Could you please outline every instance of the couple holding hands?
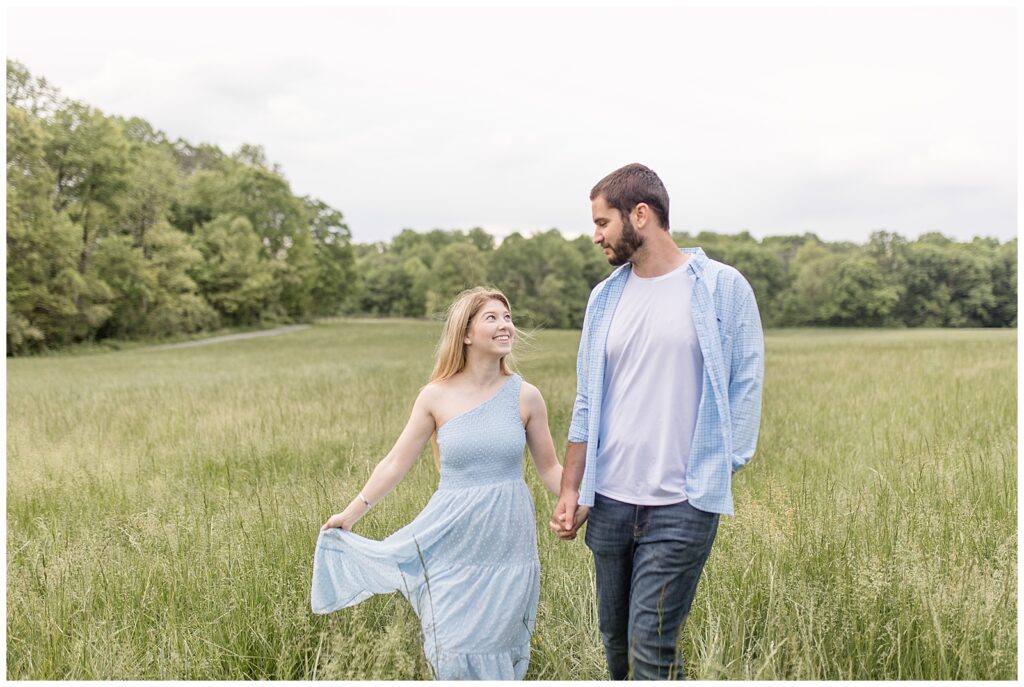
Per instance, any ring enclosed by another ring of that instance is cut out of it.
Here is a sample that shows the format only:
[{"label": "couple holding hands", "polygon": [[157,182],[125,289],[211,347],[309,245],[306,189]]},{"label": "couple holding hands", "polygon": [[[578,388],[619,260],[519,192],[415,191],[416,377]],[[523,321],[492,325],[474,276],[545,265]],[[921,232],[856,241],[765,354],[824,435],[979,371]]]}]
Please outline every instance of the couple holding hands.
[{"label": "couple holding hands", "polygon": [[[735,269],[707,257],[699,248],[679,250],[669,232],[667,191],[654,171],[633,163],[606,176],[590,191],[595,240],[616,270],[593,289],[588,302],[577,359],[577,388],[563,467],[558,463],[541,392],[516,374],[510,360],[515,334],[510,304],[501,292],[480,287],[461,293],[449,308],[429,383],[420,392],[402,434],[352,502],[323,525],[315,550],[311,598],[313,612],[326,613],[358,603],[377,593],[402,592],[420,618],[425,656],[438,679],[524,679],[541,584],[533,505],[522,471],[523,448],[527,445],[542,483],[559,497],[549,527],[560,540],[571,540],[587,520],[585,540],[594,555],[599,625],[611,679],[682,679],[684,671],[677,641],[716,534],[720,514],[732,514],[731,478],[754,454],[760,419],[764,340],[753,289]],[[353,524],[399,483],[433,434],[441,460],[438,490],[414,521],[380,542],[352,533]]]}]

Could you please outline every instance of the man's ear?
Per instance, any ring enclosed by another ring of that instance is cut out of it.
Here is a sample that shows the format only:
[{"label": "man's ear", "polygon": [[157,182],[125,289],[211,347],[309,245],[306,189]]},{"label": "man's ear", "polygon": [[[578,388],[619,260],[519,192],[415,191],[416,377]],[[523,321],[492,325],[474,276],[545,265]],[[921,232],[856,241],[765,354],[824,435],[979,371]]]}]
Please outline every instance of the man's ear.
[{"label": "man's ear", "polygon": [[652,212],[648,204],[641,202],[634,207],[633,213],[636,219],[633,223],[636,228],[640,229],[644,228],[651,218]]}]

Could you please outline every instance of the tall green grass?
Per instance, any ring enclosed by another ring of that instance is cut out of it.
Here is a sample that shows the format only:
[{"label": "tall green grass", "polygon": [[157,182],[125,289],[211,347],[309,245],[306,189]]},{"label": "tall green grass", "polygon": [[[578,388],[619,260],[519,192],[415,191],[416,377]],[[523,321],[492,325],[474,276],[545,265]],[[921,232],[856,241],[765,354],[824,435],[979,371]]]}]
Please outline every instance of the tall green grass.
[{"label": "tall green grass", "polygon": [[[325,617],[311,615],[308,603],[312,553],[319,525],[350,499],[397,436],[429,369],[439,324],[413,321],[341,321],[282,336],[196,348],[8,361],[7,528],[7,666],[12,679],[287,679],[429,679],[415,616],[400,594],[381,596]],[[682,639],[689,678],[826,679],[1014,679],[1017,665],[1016,394],[1016,331],[770,331],[759,455],[735,479],[736,518],[724,518]],[[529,679],[603,679],[606,675],[597,629],[592,563],[583,542],[555,542],[546,525],[554,501],[528,469],[536,507],[543,581]],[[521,372],[544,392],[557,445],[565,438],[574,391],[574,363],[578,332],[541,332],[521,358]],[[367,536],[381,538],[410,521],[429,499],[438,479],[430,459],[419,461],[402,484],[356,527]]]}]

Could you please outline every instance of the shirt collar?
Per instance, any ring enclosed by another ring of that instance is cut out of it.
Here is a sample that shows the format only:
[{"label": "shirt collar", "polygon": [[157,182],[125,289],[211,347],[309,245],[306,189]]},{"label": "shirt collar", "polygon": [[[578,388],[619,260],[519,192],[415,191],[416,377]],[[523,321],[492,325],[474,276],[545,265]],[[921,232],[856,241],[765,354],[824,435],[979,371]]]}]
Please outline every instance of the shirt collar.
[{"label": "shirt collar", "polygon": [[690,256],[688,267],[696,278],[700,276],[708,260],[706,255],[702,248],[698,247],[685,247],[680,249],[680,251]]}]

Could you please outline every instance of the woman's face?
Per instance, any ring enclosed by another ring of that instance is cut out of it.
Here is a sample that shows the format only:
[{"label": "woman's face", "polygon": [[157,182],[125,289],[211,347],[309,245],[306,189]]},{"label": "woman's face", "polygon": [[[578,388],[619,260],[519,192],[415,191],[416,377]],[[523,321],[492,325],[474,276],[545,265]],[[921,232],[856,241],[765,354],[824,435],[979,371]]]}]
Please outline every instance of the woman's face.
[{"label": "woman's face", "polygon": [[508,309],[503,302],[497,299],[491,299],[484,304],[472,319],[465,338],[464,343],[472,347],[480,353],[490,353],[503,356],[510,354],[515,332],[515,328]]}]

